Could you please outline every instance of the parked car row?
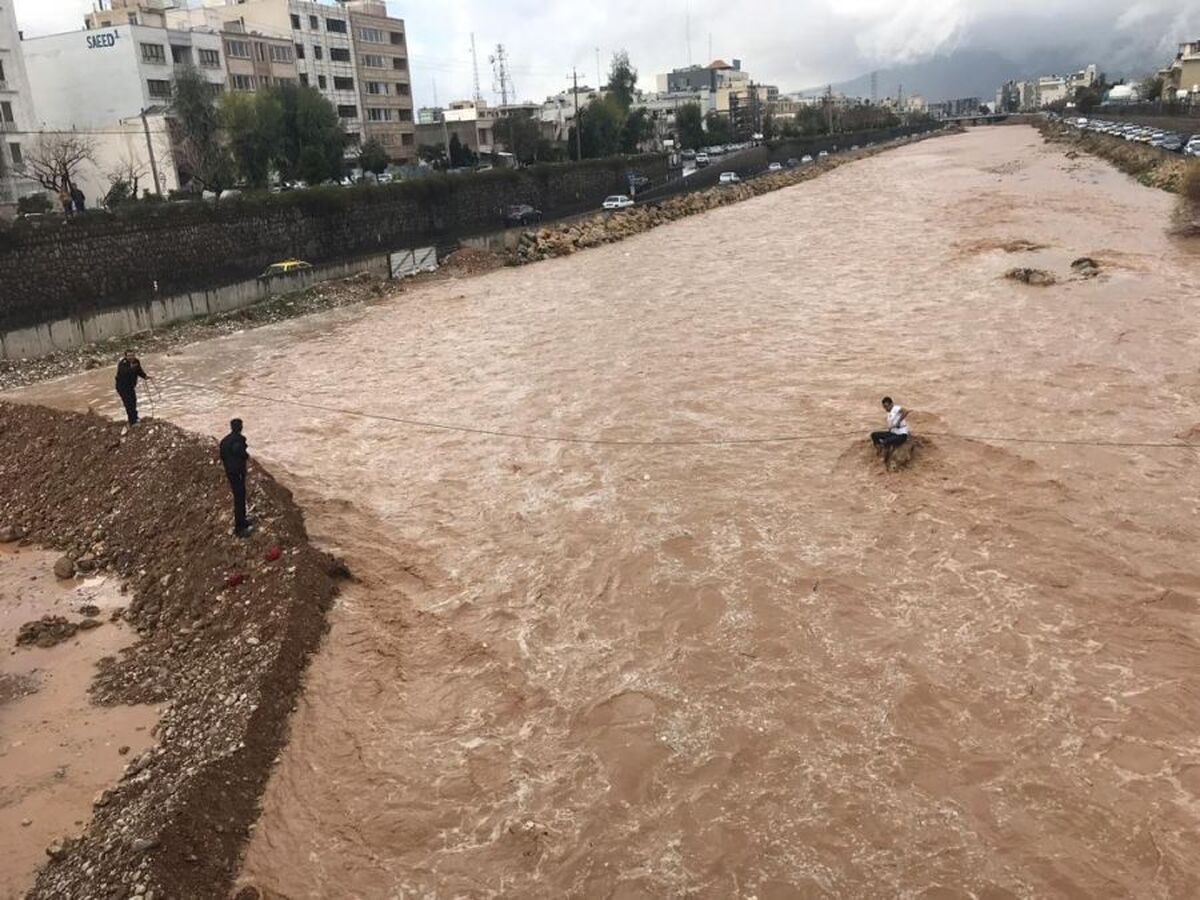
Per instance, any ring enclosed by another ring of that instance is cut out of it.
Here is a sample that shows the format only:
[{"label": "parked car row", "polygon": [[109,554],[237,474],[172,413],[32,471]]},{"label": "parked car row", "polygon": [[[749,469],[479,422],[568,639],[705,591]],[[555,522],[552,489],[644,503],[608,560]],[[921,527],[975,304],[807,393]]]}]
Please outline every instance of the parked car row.
[{"label": "parked car row", "polygon": [[1181,153],[1195,157],[1200,157],[1200,134],[1192,135],[1135,123],[1110,121],[1097,118],[1069,117],[1063,120],[1067,124],[1082,130],[1105,134],[1128,141],[1141,143],[1172,152]]}]

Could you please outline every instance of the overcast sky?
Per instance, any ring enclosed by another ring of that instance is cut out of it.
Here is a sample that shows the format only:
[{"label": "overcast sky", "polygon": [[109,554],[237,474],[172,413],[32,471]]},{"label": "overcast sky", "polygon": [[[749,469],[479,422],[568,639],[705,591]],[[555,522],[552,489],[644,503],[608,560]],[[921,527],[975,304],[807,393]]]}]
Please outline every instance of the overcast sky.
[{"label": "overcast sky", "polygon": [[[658,0],[556,0],[450,0],[387,3],[392,14],[406,19],[417,105],[432,104],[434,81],[441,103],[472,94],[471,33],[475,34],[483,96],[492,98],[495,85],[489,58],[499,43],[505,44],[512,78],[521,99],[540,99],[567,86],[573,66],[579,69],[580,83],[596,84],[598,47],[605,72],[614,49],[626,48],[641,74],[640,88],[654,90],[654,75],[676,66],[708,62],[710,37],[713,57],[740,58],[756,80],[777,84],[786,91],[848,79],[869,71],[959,49],[987,48],[1014,59],[1060,52],[1066,66],[1093,60],[1109,74],[1140,76],[1169,62],[1179,41],[1200,39],[1200,0],[741,0]],[[27,36],[78,29],[93,0],[16,0],[17,17]]]}]

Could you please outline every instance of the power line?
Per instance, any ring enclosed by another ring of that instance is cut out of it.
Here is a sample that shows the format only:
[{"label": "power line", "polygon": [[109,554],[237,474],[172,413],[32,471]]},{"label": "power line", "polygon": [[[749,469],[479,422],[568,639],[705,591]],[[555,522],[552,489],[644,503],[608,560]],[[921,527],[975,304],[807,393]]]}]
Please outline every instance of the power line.
[{"label": "power line", "polygon": [[[603,446],[664,447],[744,446],[784,443],[816,443],[862,436],[865,432],[861,429],[805,435],[788,434],[751,438],[690,438],[622,439],[591,438],[569,435],[552,435],[483,428],[376,413],[312,402],[232,390],[185,382],[173,382],[179,386],[208,393],[241,398],[278,405],[286,405],[372,420],[384,421],[427,429],[540,442]],[[945,432],[923,432],[926,436],[975,442],[1045,445],[1087,446],[1117,448],[1200,449],[1200,444],[1192,444],[1182,441],[1107,441],[1072,438],[1034,438],[968,435]]]}]

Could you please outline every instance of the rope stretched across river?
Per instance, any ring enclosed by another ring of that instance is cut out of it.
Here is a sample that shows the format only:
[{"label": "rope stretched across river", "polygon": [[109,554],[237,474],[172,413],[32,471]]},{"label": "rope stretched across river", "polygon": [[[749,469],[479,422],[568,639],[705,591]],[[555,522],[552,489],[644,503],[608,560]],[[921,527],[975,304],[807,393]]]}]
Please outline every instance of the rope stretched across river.
[{"label": "rope stretched across river", "polygon": [[[552,435],[483,428],[390,415],[288,398],[278,397],[184,382],[173,382],[181,387],[276,405],[283,405],[428,429],[539,442],[603,446],[658,447],[704,447],[737,446],[794,443],[816,443],[860,437],[865,433],[862,429],[806,435],[777,435],[752,438],[667,438],[645,439],[593,438],[568,435]],[[971,435],[946,432],[922,431],[926,436],[984,443],[1085,446],[1119,448],[1200,449],[1200,445],[1179,441],[1115,441],[1074,438],[1032,438]]]}]

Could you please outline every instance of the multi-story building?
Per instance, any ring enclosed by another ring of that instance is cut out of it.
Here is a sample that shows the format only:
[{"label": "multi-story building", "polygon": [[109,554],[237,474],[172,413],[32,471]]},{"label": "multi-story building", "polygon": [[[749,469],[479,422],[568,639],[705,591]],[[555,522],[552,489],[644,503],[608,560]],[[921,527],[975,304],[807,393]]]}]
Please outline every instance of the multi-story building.
[{"label": "multi-story building", "polygon": [[1175,59],[1169,67],[1160,73],[1164,80],[1164,99],[1187,99],[1200,102],[1200,40],[1181,43]]},{"label": "multi-story building", "polygon": [[298,82],[298,74],[295,56],[295,47],[289,37],[279,37],[246,31],[242,22],[227,22],[221,34],[224,50],[227,76],[226,87],[231,92],[251,92],[265,87]]},{"label": "multi-story building", "polygon": [[166,15],[171,24],[226,29],[227,23],[237,22],[248,32],[291,40],[298,80],[318,90],[336,108],[348,141],[348,156],[369,137],[377,137],[397,164],[415,161],[414,121],[405,27],[403,20],[387,16],[385,4],[379,0],[350,0],[334,3],[311,0],[203,0],[200,6],[167,10]]},{"label": "multi-story building", "polygon": [[37,190],[37,184],[24,177],[25,156],[29,151],[34,136],[30,133],[35,120],[33,101],[22,50],[21,36],[17,26],[13,4],[7,0],[0,0],[0,207],[12,204],[20,197]]},{"label": "multi-story building", "polygon": [[77,180],[87,196],[97,199],[108,190],[108,174],[116,170],[139,171],[145,176],[143,183],[164,192],[179,186],[180,179],[173,155],[166,119],[172,97],[175,70],[184,66],[195,67],[217,92],[225,87],[224,46],[220,35],[210,31],[172,29],[136,24],[122,25],[28,39],[22,43],[39,129],[51,135],[75,134],[92,147],[91,160],[80,169]]},{"label": "multi-story building", "polygon": [[347,3],[355,48],[365,139],[377,139],[394,161],[403,164],[416,161],[415,127],[406,38],[403,21],[389,17],[384,3],[379,0],[353,0]]}]

